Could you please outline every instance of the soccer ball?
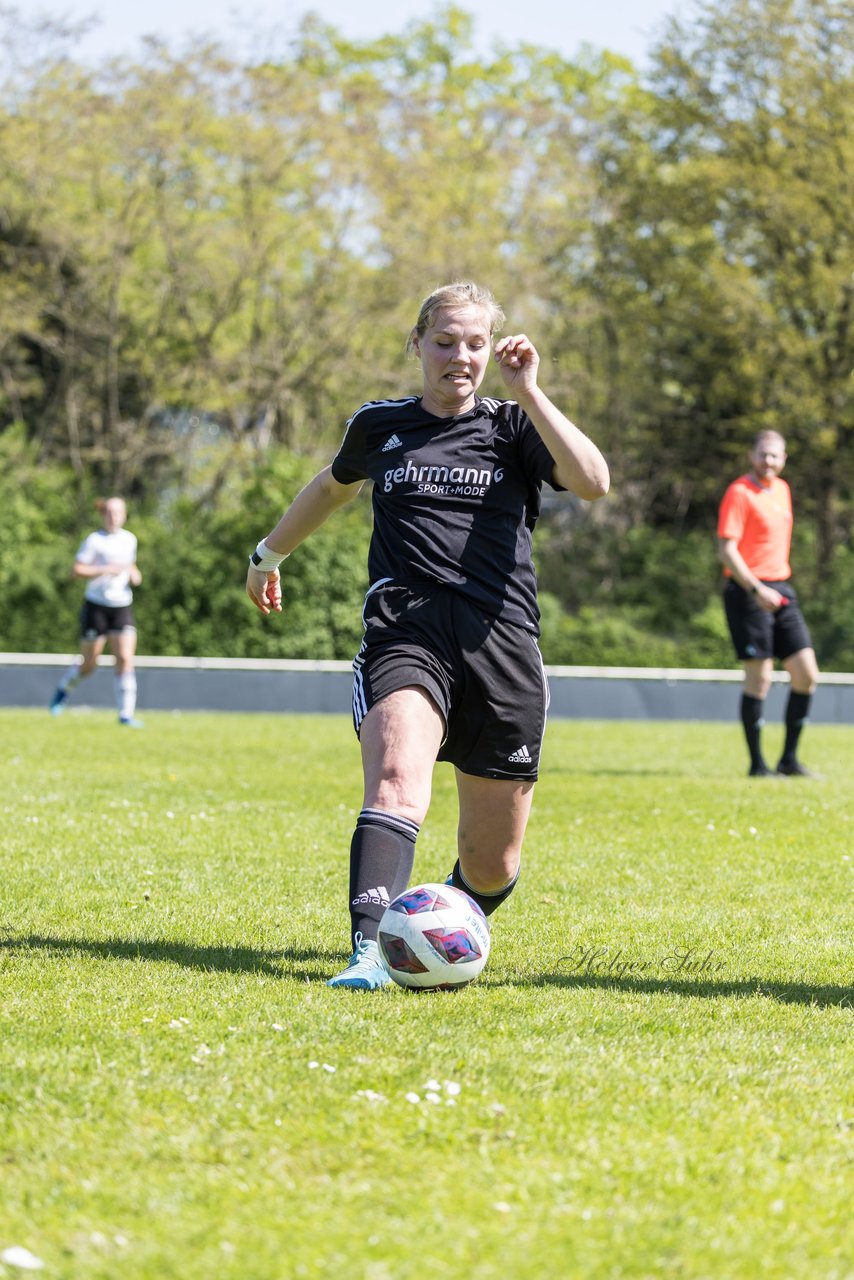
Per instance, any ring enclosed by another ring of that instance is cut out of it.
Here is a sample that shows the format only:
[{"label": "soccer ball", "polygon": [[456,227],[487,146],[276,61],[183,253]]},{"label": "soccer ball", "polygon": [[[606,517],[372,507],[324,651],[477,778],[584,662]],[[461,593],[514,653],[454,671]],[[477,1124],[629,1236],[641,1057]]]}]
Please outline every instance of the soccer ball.
[{"label": "soccer ball", "polygon": [[465,986],[478,976],[486,964],[490,949],[490,935],[486,917],[478,905],[467,894],[447,884],[427,883],[412,887],[396,897],[385,910],[379,925],[378,944],[383,964],[394,981],[404,987],[424,989],[450,989]]}]

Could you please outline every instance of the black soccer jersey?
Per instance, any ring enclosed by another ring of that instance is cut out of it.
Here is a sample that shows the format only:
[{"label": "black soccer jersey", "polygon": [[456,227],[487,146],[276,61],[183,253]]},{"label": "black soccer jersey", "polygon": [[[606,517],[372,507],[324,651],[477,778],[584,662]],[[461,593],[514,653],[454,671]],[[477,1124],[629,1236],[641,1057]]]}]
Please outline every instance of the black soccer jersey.
[{"label": "black soccer jersey", "polygon": [[516,402],[478,398],[472,411],[450,418],[437,418],[424,410],[417,396],[401,400],[372,402],[362,406],[349,421],[343,443],[331,466],[334,479],[344,484],[366,479],[373,481],[374,526],[368,565],[371,584],[384,579],[411,586],[426,580],[458,589],[489,613],[538,633],[539,614],[530,538],[539,513],[542,482],[552,483],[554,460],[530,420]]}]

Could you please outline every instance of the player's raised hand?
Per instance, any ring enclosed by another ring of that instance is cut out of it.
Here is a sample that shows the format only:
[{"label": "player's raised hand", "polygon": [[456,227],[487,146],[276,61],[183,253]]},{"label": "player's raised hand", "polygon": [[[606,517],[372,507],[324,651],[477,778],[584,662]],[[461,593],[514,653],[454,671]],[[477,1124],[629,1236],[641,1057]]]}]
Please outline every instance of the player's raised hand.
[{"label": "player's raised hand", "polygon": [[250,566],[247,573],[246,590],[249,597],[256,606],[264,615],[268,615],[271,611],[282,612],[282,595],[280,575],[278,570],[266,572]]},{"label": "player's raised hand", "polygon": [[529,390],[536,386],[539,356],[533,344],[523,333],[504,337],[496,344],[494,354],[501,371],[504,384],[511,390]]}]

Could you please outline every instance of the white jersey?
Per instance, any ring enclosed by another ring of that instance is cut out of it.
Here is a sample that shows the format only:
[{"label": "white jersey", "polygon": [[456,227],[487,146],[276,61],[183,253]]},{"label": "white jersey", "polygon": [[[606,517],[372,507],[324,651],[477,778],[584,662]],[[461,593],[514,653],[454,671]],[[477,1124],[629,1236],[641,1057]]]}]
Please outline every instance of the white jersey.
[{"label": "white jersey", "polygon": [[[89,565],[106,565],[123,564],[129,566],[136,562],[137,550],[137,537],[127,530],[122,529],[112,533],[101,530],[89,534],[84,540],[75,557],[76,561]],[[130,606],[133,598],[128,571],[117,574],[105,574],[88,579],[84,598],[93,603],[111,607]]]}]

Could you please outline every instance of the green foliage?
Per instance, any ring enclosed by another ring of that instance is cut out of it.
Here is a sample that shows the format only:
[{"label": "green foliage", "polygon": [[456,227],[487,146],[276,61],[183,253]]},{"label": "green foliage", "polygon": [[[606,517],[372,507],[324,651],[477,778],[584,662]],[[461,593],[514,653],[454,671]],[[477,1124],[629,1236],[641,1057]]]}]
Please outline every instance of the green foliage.
[{"label": "green foliage", "polygon": [[75,616],[79,609],[79,599],[71,593],[71,563],[80,540],[75,529],[78,515],[77,491],[71,475],[65,468],[40,466],[36,444],[28,442],[21,423],[0,433],[0,598],[4,602],[0,618],[0,648],[13,652],[65,650],[67,644],[76,643],[64,637],[77,634]]},{"label": "green foliage", "polygon": [[759,428],[772,427],[787,436],[799,510],[817,529],[821,573],[830,574],[833,555],[852,538],[854,431],[850,377],[854,349],[850,185],[854,156],[854,30],[849,7],[830,1],[772,0],[759,4],[737,0],[698,6],[688,22],[673,21],[656,54],[649,90],[628,108],[622,100],[600,124],[596,161],[612,214],[598,227],[591,277],[602,300],[601,324],[608,346],[613,387],[610,407],[620,434],[617,456],[629,475],[640,519],[676,530],[707,523],[731,470],[742,466],[748,441]]},{"label": "green foliage", "polygon": [[238,473],[218,495],[216,504],[180,499],[140,525],[140,563],[146,571],[145,582],[137,594],[141,640],[146,652],[267,658],[342,659],[354,656],[361,637],[361,602],[367,587],[367,550],[370,531],[370,509],[364,497],[337,513],[282,565],[283,613],[263,619],[244,594],[248,557],[259,538],[275,524],[283,509],[318,469],[316,461],[295,457],[282,450],[270,450],[264,461]]},{"label": "green foliage", "polygon": [[[245,596],[246,561],[250,551],[321,463],[274,448],[252,459],[226,445],[209,457],[205,483],[193,495],[167,490],[152,506],[131,509],[129,525],[138,537],[143,583],[135,593],[141,652],[162,655],[349,660],[359,647],[371,522],[368,493],[338,512],[283,564],[283,613],[262,619]],[[620,538],[608,524],[570,517],[553,507],[537,529],[543,655],[548,664],[720,668],[734,665],[720,598],[720,572],[709,537],[694,531],[675,544],[666,530],[633,529]],[[62,468],[35,465],[36,450],[19,429],[0,435],[0,590],[6,606],[0,619],[0,650],[46,652],[74,650],[83,588],[69,570],[81,538],[95,523],[89,498],[82,502],[72,476]],[[824,670],[852,670],[854,558],[842,553],[829,580],[809,572],[813,549],[808,533],[800,536],[795,560],[806,568],[796,579]]]},{"label": "green foliage", "polygon": [[[0,734],[15,747],[0,757],[4,833],[0,861],[0,1163],[0,1242],[29,1248],[52,1280],[338,1280],[425,1280],[535,1280],[562,1275],[599,1280],[755,1280],[826,1280],[847,1275],[851,1156],[850,820],[854,741],[850,727],[810,727],[808,757],[825,781],[752,783],[732,759],[737,725],[550,722],[519,889],[491,920],[493,949],[484,975],[462,992],[349,994],[324,987],[347,953],[347,848],[361,793],[357,745],[346,717],[147,715],[145,732],[123,736],[109,713],[0,712]],[[419,838],[415,878],[443,879],[457,844],[454,770],[437,766],[430,813]]]},{"label": "green foliage", "polygon": [[734,661],[720,597],[721,575],[711,538],[698,532],[686,533],[676,543],[668,531],[651,528],[628,529],[622,536],[609,526],[595,521],[566,521],[553,513],[537,533],[541,540],[538,561],[541,586],[542,648],[547,663],[575,665],[616,665],[650,667],[731,667]]},{"label": "green foliage", "polygon": [[809,596],[806,610],[819,659],[827,670],[854,671],[854,551],[847,546],[835,556],[832,576],[823,575],[813,594]]},{"label": "green foliage", "polygon": [[[178,53],[156,43],[134,58],[97,67],[79,65],[67,27],[0,8],[0,137],[0,431],[22,422],[37,466],[53,463],[72,476],[80,507],[65,529],[81,528],[92,492],[124,491],[143,517],[156,509],[162,523],[139,526],[158,555],[146,587],[158,631],[145,633],[155,647],[350,652],[356,550],[325,531],[287,566],[295,587],[287,620],[242,636],[214,619],[236,617],[240,583],[201,553],[193,585],[171,574],[168,536],[201,532],[221,557],[234,556],[231,530],[200,499],[169,505],[160,495],[197,489],[193,450],[210,424],[239,451],[275,443],[302,455],[330,456],[347,416],[364,398],[409,393],[418,377],[400,355],[421,298],[440,281],[466,275],[487,281],[504,303],[510,329],[528,331],[540,350],[543,389],[605,448],[615,487],[589,527],[578,520],[540,551],[544,587],[563,603],[576,646],[598,647],[579,621],[583,608],[629,610],[622,640],[602,635],[601,651],[718,653],[719,629],[702,622],[719,576],[712,543],[717,505],[759,427],[775,427],[787,437],[798,534],[811,548],[796,570],[824,666],[850,665],[848,559],[854,536],[854,441],[851,174],[854,163],[854,23],[838,0],[707,0],[668,25],[643,82],[629,63],[606,53],[571,62],[546,49],[511,44],[475,59],[471,16],[453,6],[395,36],[355,43],[309,15],[293,41],[256,39],[263,61],[202,41]],[[47,562],[56,572],[26,588],[18,566],[2,570],[19,615],[1,625],[17,645],[72,618],[74,597],[65,575],[69,548],[54,540]],[[331,581],[337,599],[315,623],[313,609]],[[211,491],[219,503],[229,489],[221,478]]]},{"label": "green foliage", "polygon": [[693,617],[705,607],[710,594],[722,580],[714,531],[685,531],[677,540],[670,529],[639,526],[622,530],[599,516],[600,506],[579,519],[571,509],[552,508],[536,529],[538,575],[543,588],[557,595],[566,609],[572,612],[593,600],[597,605],[628,605],[642,607],[653,629],[684,631],[690,629]]},{"label": "green foliage", "polygon": [[[6,90],[16,109],[0,112],[8,171],[0,178],[0,245],[10,292],[0,320],[0,423],[13,412],[39,428],[45,450],[108,478],[114,489],[148,481],[165,442],[151,427],[165,405],[214,414],[234,438],[257,432],[302,450],[335,439],[346,414],[365,396],[366,369],[374,396],[401,390],[400,352],[422,296],[444,278],[478,275],[503,294],[531,272],[512,264],[516,225],[555,213],[553,192],[541,189],[547,140],[574,166],[571,93],[566,66],[528,48],[484,66],[471,60],[471,23],[460,10],[448,9],[436,23],[418,23],[406,37],[353,45],[309,19],[297,40],[259,65],[207,44],[181,59],[162,46],[138,63],[115,64],[100,75],[65,58],[47,68],[18,60]],[[26,24],[12,16],[12,39]]]},{"label": "green foliage", "polygon": [[[263,620],[244,594],[247,560],[259,537],[274,525],[281,511],[318,468],[317,462],[271,448],[263,460],[251,463],[231,453],[220,463],[227,474],[212,505],[206,489],[193,498],[165,494],[155,509],[130,510],[129,526],[138,537],[143,584],[134,592],[141,651],[152,654],[345,659],[353,656],[361,639],[361,603],[367,587],[367,551],[371,523],[369,502],[363,497],[338,513],[283,565],[284,613]],[[83,585],[72,578],[71,567],[77,546],[97,521],[90,501],[81,504],[72,476],[61,468],[35,465],[36,450],[19,429],[0,434],[0,595],[5,603],[0,620],[0,651],[71,652],[76,646]]]},{"label": "green foliage", "polygon": [[[621,665],[646,667],[731,668],[736,662],[725,621],[722,599],[723,579],[713,531],[685,530],[675,539],[671,528],[643,526],[622,531],[607,522],[552,508],[538,526],[535,545],[541,591],[542,649],[546,662],[571,665]],[[854,558],[846,547],[840,550],[830,571],[816,565],[816,531],[806,521],[797,522],[793,551],[793,577],[822,669],[830,671],[854,670],[854,617],[850,605],[854,595]]]},{"label": "green foliage", "polygon": [[577,614],[569,615],[563,612],[555,598],[547,593],[541,597],[542,617],[541,648],[545,662],[550,665],[611,666],[718,669],[732,667],[734,662],[731,643],[725,629],[722,604],[716,599],[693,620],[690,628],[681,633],[674,629],[669,632],[656,631],[650,624],[648,611],[635,606],[593,608],[585,605]]}]

